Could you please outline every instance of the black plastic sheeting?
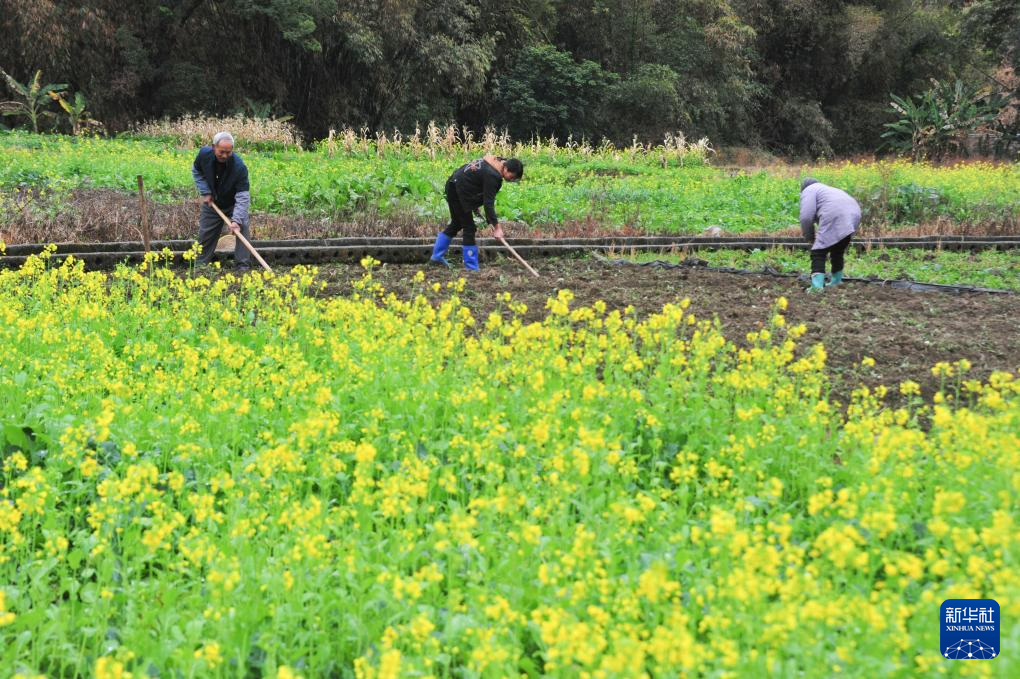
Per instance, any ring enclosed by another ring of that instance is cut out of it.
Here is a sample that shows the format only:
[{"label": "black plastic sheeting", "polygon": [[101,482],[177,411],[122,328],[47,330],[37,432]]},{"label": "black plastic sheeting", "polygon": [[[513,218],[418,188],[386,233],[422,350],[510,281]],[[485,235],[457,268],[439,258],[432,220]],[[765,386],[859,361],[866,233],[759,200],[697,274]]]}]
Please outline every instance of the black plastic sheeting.
[{"label": "black plastic sheeting", "polygon": [[[609,265],[672,269],[682,269],[697,268],[715,272],[745,275],[765,275],[778,278],[795,278],[802,281],[806,284],[810,284],[810,275],[777,271],[772,267],[764,267],[758,270],[749,270],[730,267],[712,267],[704,260],[690,258],[676,263],[659,260],[644,262],[635,262],[624,259],[609,259],[597,257]],[[844,277],[843,283],[866,283],[921,292],[939,292],[959,294],[974,293],[1013,295],[1015,291],[968,286],[923,283],[905,280],[897,280],[876,278]]]}]

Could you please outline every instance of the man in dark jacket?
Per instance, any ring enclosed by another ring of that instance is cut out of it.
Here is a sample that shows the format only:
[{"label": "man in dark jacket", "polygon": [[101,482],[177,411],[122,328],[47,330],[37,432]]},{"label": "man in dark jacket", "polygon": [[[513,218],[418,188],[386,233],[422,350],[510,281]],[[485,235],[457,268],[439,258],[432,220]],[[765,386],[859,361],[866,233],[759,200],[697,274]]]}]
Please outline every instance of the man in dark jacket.
[{"label": "man in dark jacket", "polygon": [[[192,166],[192,173],[195,184],[202,197],[198,241],[202,249],[196,263],[207,264],[212,261],[223,224],[222,219],[210,205],[214,202],[231,220],[230,228],[235,233],[239,232],[247,239],[251,239],[249,221],[250,192],[248,171],[240,156],[233,153],[234,139],[228,131],[215,134],[211,145],[201,148]],[[251,270],[251,257],[249,251],[236,238],[235,251],[235,266],[242,270]]]},{"label": "man in dark jacket", "polygon": [[517,182],[523,177],[523,163],[517,159],[506,159],[495,156],[487,156],[466,164],[455,171],[446,182],[445,193],[451,216],[451,221],[448,227],[438,235],[431,258],[430,263],[449,266],[445,256],[453,238],[463,229],[463,259],[466,270],[478,271],[478,248],[476,242],[476,227],[472,214],[477,209],[484,206],[486,221],[494,228],[493,237],[502,238],[503,234],[495,211],[494,200],[504,181]]}]

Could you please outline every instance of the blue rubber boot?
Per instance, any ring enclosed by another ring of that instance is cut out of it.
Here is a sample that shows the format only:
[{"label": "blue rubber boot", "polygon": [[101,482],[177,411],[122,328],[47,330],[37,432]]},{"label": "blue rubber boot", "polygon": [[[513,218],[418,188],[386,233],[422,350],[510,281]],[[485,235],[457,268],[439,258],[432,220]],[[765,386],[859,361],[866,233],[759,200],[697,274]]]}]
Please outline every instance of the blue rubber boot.
[{"label": "blue rubber boot", "polygon": [[478,245],[467,246],[466,244],[463,248],[463,260],[466,269],[470,271],[479,271],[478,254]]},{"label": "blue rubber boot", "polygon": [[823,291],[825,286],[825,273],[813,273],[811,277],[811,287],[807,288],[806,292],[814,292]]},{"label": "blue rubber boot", "polygon": [[449,267],[450,263],[446,260],[445,255],[449,248],[452,238],[443,232],[440,232],[437,237],[430,260],[430,264],[434,264]]},{"label": "blue rubber boot", "polygon": [[830,287],[838,285],[842,282],[843,278],[843,272],[841,271],[839,272],[834,272],[831,278],[831,282],[827,284],[827,287]]}]

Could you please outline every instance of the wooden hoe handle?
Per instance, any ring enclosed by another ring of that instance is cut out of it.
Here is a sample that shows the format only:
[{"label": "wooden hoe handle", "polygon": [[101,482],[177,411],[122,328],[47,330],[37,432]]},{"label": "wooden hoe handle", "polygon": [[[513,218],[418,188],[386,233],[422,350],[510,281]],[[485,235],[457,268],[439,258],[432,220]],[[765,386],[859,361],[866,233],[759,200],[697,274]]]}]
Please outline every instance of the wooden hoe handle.
[{"label": "wooden hoe handle", "polygon": [[507,248],[510,252],[528,271],[536,277],[540,276],[501,236],[498,240],[499,240],[503,246]]},{"label": "wooden hoe handle", "polygon": [[[249,251],[266,271],[272,272],[272,270],[247,239],[239,232],[234,233],[232,228],[231,231],[234,236],[239,239],[242,243]],[[230,220],[212,200],[209,203],[226,224],[228,228],[232,225]]]}]

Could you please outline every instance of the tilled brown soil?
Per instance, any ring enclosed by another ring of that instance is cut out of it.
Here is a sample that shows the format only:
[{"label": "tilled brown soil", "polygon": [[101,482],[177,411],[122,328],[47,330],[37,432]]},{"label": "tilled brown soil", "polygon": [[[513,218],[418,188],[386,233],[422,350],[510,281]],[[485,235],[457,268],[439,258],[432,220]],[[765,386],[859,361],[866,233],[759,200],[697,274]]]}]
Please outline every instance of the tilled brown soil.
[{"label": "tilled brown soil", "polygon": [[[817,294],[805,293],[805,284],[794,279],[721,273],[698,269],[661,269],[611,265],[589,258],[533,261],[542,276],[536,279],[514,262],[505,259],[483,264],[482,272],[470,275],[460,268],[447,269],[425,268],[428,280],[445,283],[465,276],[467,283],[461,297],[480,319],[497,307],[496,294],[506,292],[528,305],[527,320],[540,320],[545,314],[545,300],[564,287],[575,293],[574,307],[604,300],[611,309],[633,306],[641,317],[659,311],[664,304],[690,297],[692,312],[699,317],[718,318],[727,337],[737,343],[768,321],[774,301],[782,295],[788,298],[787,324],[806,323],[809,332],[800,341],[803,348],[822,341],[827,351],[834,396],[845,404],[850,391],[859,384],[895,386],[903,380],[917,381],[928,396],[940,386],[939,380],[930,371],[935,362],[968,359],[973,364],[968,377],[984,379],[994,370],[1020,371],[1020,295],[956,294],[909,291],[862,283],[848,283]],[[423,266],[385,264],[374,272],[374,279],[396,294],[410,295],[422,288],[411,279]],[[364,272],[360,267],[330,265],[320,269],[328,294],[346,294]],[[865,356],[875,358],[874,368],[859,365]]]}]

